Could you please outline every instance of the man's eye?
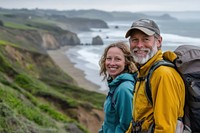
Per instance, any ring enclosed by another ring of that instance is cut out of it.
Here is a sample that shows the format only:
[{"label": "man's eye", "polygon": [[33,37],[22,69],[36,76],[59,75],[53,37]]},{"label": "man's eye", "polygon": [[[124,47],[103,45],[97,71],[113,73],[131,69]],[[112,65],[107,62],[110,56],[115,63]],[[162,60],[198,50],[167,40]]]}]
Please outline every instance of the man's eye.
[{"label": "man's eye", "polygon": [[137,39],[130,39],[131,42],[137,42]]}]

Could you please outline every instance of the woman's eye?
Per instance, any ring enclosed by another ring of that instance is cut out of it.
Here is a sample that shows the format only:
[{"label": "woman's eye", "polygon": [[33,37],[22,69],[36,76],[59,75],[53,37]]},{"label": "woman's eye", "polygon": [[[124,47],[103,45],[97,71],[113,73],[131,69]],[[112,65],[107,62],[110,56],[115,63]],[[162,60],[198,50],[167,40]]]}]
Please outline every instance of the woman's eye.
[{"label": "woman's eye", "polygon": [[119,58],[114,59],[117,61],[121,61],[121,59]]},{"label": "woman's eye", "polygon": [[107,57],[106,60],[111,60],[111,58],[109,57]]}]

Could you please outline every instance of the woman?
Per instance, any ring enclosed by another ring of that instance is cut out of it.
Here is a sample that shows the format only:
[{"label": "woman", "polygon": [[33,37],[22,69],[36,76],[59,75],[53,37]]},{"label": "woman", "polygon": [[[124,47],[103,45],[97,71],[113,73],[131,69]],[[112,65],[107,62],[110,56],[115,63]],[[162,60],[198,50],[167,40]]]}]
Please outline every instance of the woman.
[{"label": "woman", "polygon": [[99,63],[100,67],[100,75],[104,76],[103,80],[107,79],[109,90],[107,97],[104,104],[104,114],[105,112],[104,122],[100,130],[99,129],[99,133],[123,133],[127,130],[132,119],[132,103],[134,84],[135,84],[136,70],[137,70],[130,52],[128,45],[122,42],[118,42],[108,46],[104,51]]}]

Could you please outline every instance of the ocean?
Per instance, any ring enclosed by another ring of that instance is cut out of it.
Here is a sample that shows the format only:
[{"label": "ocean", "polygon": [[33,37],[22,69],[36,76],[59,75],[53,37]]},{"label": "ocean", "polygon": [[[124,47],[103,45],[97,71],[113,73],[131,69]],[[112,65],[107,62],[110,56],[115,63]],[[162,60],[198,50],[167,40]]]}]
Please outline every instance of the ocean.
[{"label": "ocean", "polygon": [[[107,22],[109,29],[91,29],[91,31],[90,32],[86,32],[78,33],[78,36],[83,44],[90,43],[92,42],[92,37],[94,37],[98,35],[103,39],[104,45],[92,46],[91,45],[75,46],[71,48],[65,53],[67,57],[71,60],[71,62],[75,63],[75,67],[84,71],[86,79],[100,86],[99,90],[102,91],[106,91],[108,90],[107,86],[106,81],[102,81],[102,77],[99,76],[99,60],[102,54],[105,47],[110,44],[117,41],[125,41],[128,45],[128,41],[129,40],[124,37],[127,30],[128,30],[132,23],[131,21],[114,21],[110,22]],[[168,21],[164,20],[160,21],[156,21],[160,28],[161,32],[161,36],[163,37],[162,50],[165,51],[169,50],[174,51],[177,47],[177,46],[185,44],[189,45],[193,45],[200,46],[200,19],[195,19],[189,20],[186,18],[182,18],[182,19],[175,21]]]}]

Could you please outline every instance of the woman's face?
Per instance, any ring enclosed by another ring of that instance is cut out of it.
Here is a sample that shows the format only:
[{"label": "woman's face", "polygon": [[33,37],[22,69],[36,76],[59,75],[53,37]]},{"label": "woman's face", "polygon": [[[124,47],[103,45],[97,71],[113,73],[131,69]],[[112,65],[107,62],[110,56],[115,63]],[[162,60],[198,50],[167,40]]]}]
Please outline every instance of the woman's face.
[{"label": "woman's face", "polygon": [[125,58],[124,53],[121,51],[122,50],[116,47],[111,47],[108,51],[106,56],[105,65],[107,73],[114,79],[116,77],[124,71],[125,65]]}]

